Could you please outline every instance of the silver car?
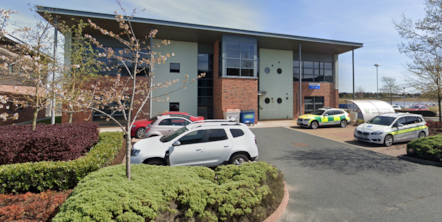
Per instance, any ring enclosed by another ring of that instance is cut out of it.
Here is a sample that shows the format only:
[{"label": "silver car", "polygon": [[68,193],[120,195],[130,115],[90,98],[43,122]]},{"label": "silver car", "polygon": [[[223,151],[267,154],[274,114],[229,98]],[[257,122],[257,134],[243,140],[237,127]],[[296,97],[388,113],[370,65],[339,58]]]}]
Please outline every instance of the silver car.
[{"label": "silver car", "polygon": [[404,114],[385,114],[379,115],[370,120],[366,123],[360,125],[355,129],[354,133],[354,137],[358,140],[366,142],[381,144],[385,144],[387,146],[391,146],[395,142],[399,142],[410,141],[419,138],[428,136],[429,133],[426,121],[423,119],[422,115],[412,114],[406,113]]},{"label": "silver car", "polygon": [[151,124],[146,127],[145,137],[161,136],[170,134],[172,132],[192,123],[189,119],[182,116],[172,115],[164,115],[162,116],[157,116],[157,119]]}]

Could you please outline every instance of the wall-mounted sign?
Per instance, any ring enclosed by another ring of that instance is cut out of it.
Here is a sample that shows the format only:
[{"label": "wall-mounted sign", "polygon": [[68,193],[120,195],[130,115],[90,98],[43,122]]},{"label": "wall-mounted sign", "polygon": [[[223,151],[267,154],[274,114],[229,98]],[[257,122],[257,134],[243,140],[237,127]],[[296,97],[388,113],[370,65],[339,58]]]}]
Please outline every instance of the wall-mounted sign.
[{"label": "wall-mounted sign", "polygon": [[309,89],[320,89],[320,83],[309,83]]}]

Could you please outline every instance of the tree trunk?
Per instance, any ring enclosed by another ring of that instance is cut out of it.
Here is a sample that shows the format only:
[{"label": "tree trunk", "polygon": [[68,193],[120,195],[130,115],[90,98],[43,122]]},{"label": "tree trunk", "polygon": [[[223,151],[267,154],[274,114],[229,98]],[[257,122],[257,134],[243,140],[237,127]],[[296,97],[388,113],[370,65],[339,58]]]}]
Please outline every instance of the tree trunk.
[{"label": "tree trunk", "polygon": [[35,108],[34,110],[32,124],[32,130],[34,131],[36,128],[37,121],[38,115],[39,110],[40,112],[40,108]]},{"label": "tree trunk", "polygon": [[69,115],[68,122],[68,123],[72,123],[73,113],[71,112],[69,112],[68,117]]},{"label": "tree trunk", "polygon": [[128,121],[126,129],[127,134],[126,135],[126,175],[129,181],[130,179],[131,181],[131,163],[130,159],[131,155],[131,132],[129,127],[130,125],[129,121]]},{"label": "tree trunk", "polygon": [[442,105],[441,103],[442,97],[441,99],[441,95],[442,94],[438,93],[438,103],[439,109],[438,107],[439,113],[439,122],[442,122],[442,115],[441,108],[442,110],[441,105]]}]

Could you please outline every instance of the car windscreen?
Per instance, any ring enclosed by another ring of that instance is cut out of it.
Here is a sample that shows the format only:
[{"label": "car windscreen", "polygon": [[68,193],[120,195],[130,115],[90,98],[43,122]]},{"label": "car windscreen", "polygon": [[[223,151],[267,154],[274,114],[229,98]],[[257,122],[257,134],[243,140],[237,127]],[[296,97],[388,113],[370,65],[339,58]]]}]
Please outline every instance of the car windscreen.
[{"label": "car windscreen", "polygon": [[377,116],[367,122],[368,123],[372,124],[388,126],[392,124],[396,118],[394,117]]},{"label": "car windscreen", "polygon": [[324,110],[317,110],[312,113],[314,115],[321,115],[326,111]]},{"label": "car windscreen", "polygon": [[175,131],[167,136],[164,136],[159,140],[164,143],[164,142],[168,142],[172,140],[183,133],[189,130],[185,127],[183,127]]}]

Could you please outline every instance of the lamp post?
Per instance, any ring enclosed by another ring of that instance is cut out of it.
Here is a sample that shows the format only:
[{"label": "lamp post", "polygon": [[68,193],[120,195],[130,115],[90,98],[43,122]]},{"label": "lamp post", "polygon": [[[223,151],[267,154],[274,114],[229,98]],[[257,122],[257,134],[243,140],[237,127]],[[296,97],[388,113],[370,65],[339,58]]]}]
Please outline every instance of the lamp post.
[{"label": "lamp post", "polygon": [[403,87],[404,91],[404,109],[405,107],[405,97],[406,99],[405,92],[405,87]]},{"label": "lamp post", "polygon": [[377,84],[377,88],[376,99],[378,99],[378,67],[381,65],[377,63],[373,65],[376,67],[376,74]]}]

